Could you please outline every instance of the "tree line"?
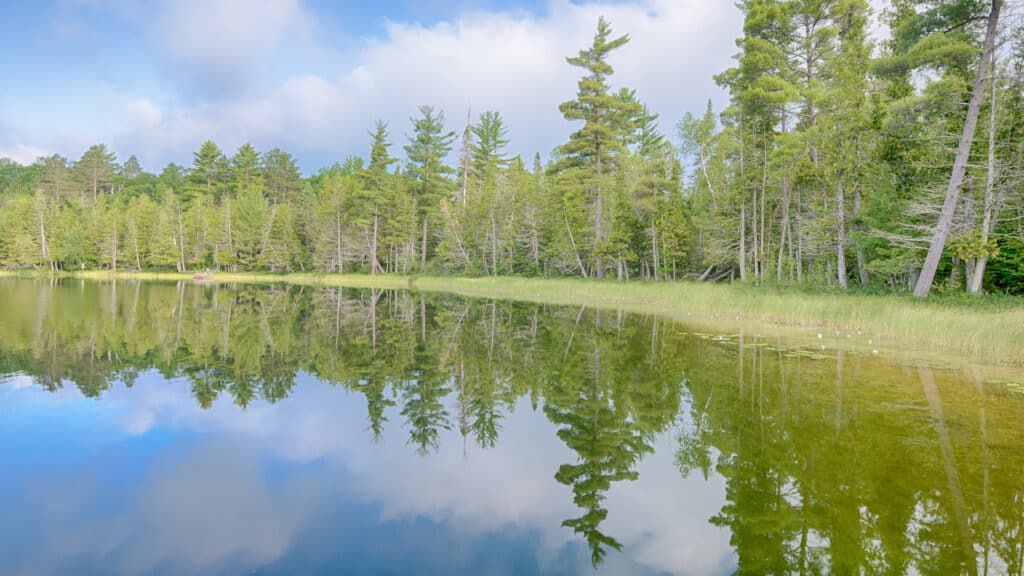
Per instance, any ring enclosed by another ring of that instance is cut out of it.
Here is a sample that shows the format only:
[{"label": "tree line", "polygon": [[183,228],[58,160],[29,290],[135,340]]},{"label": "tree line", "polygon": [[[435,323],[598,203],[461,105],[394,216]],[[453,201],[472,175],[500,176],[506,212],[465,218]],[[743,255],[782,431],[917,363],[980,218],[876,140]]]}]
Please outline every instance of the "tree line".
[{"label": "tree line", "polygon": [[566,62],[580,73],[577,95],[559,107],[574,131],[544,159],[509,155],[509,129],[499,111],[483,111],[455,130],[442,110],[422,105],[398,155],[387,125],[378,121],[369,134],[367,158],[352,157],[304,178],[292,156],[278,148],[262,153],[246,143],[229,156],[209,140],[194,153],[191,167],[170,164],[158,174],[145,172],[134,155],[121,164],[104,144],[92,146],[75,162],[54,154],[25,167],[0,158],[0,266],[58,270],[228,270],[606,277],[815,285],[928,293],[934,284],[946,290],[1024,292],[1024,31],[1004,16],[1004,0],[893,0],[879,17],[889,34],[876,44],[868,32],[871,12],[866,0],[743,0],[744,27],[735,66],[715,77],[732,97],[726,109],[688,115],[667,131],[634,90],[613,86],[609,56],[630,42],[601,18],[591,44]]}]

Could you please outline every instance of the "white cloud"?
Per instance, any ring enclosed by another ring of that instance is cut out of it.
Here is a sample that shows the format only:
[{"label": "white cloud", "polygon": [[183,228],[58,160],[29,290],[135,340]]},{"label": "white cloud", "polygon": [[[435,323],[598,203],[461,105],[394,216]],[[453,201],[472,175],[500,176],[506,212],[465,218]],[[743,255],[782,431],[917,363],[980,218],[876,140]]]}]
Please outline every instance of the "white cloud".
[{"label": "white cloud", "polygon": [[[157,4],[155,15],[123,0],[117,11],[148,30],[143,36],[153,43],[152,67],[163,73],[163,82],[145,88],[128,86],[120,93],[75,94],[77,101],[102,103],[89,109],[96,121],[79,127],[70,118],[65,133],[24,136],[0,145],[29,142],[76,158],[89,143],[105,141],[122,157],[137,153],[148,170],[158,170],[169,161],[189,163],[192,151],[209,138],[229,152],[248,141],[263,149],[279,146],[297,155],[306,172],[368,149],[367,132],[378,117],[389,122],[396,153],[411,128],[408,120],[422,103],[445,109],[452,129],[458,131],[467,111],[500,110],[510,127],[513,153],[545,155],[574,129],[558,112],[558,104],[574,96],[579,73],[564,60],[590,43],[598,16],[607,16],[617,34],[630,34],[632,42],[612,55],[613,85],[633,87],[661,118],[661,129],[674,138],[674,125],[686,111],[701,112],[710,98],[721,108],[727,98],[711,77],[732,65],[736,39],[742,32],[742,15],[732,2],[699,0],[606,0],[578,5],[567,0],[552,0],[540,13],[470,10],[451,20],[430,25],[390,22],[380,38],[345,39],[346,50],[320,26],[321,17],[299,0],[178,0]],[[39,148],[2,149],[23,159]],[[885,32],[876,15],[872,27],[876,35]],[[869,0],[878,13],[885,0]]]},{"label": "white cloud", "polygon": [[[221,0],[194,24],[203,2],[184,0],[166,11],[157,30],[170,61],[184,66],[196,83],[214,73],[220,80],[238,83],[239,94],[198,104],[180,102],[163,107],[157,124],[134,119],[122,128],[114,144],[124,154],[137,151],[151,163],[185,158],[203,140],[210,137],[229,150],[249,140],[263,147],[282,146],[298,154],[308,170],[351,154],[366,152],[366,132],[378,117],[390,122],[394,140],[401,143],[419,104],[433,104],[447,111],[451,127],[457,130],[468,108],[500,110],[511,128],[513,151],[529,155],[536,151],[546,153],[573,129],[558,113],[558,103],[573,97],[579,75],[564,59],[590,43],[599,14],[608,17],[617,34],[631,34],[632,42],[611,57],[618,72],[612,83],[631,87],[663,117],[662,128],[668,133],[685,111],[700,111],[711,96],[722,101],[722,92],[713,84],[712,75],[730,65],[735,38],[740,32],[740,15],[731,3],[696,0],[644,0],[635,4],[609,3],[577,5],[564,0],[553,0],[545,16],[478,11],[464,14],[454,21],[427,26],[390,22],[383,38],[366,40],[360,49],[336,56],[336,73],[297,73],[277,83],[252,83],[229,72],[236,67],[248,73],[251,62],[273,57],[268,48],[299,36],[313,17],[294,2],[275,3],[266,9],[241,9],[241,0]],[[238,15],[238,21],[224,28],[228,15]]]},{"label": "white cloud", "polygon": [[23,144],[17,144],[10,147],[0,148],[0,158],[8,158],[20,164],[25,165],[31,164],[39,157],[49,155],[46,151],[40,148],[34,146]]}]

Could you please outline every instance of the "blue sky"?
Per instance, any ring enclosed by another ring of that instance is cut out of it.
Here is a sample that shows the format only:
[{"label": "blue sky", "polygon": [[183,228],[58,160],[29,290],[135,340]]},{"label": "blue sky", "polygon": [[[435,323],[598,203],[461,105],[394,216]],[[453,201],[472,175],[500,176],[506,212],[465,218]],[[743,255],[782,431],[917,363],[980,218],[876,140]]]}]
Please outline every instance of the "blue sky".
[{"label": "blue sky", "polygon": [[169,161],[189,164],[192,151],[210,137],[229,153],[247,141],[264,150],[277,146],[293,153],[307,173],[352,154],[366,154],[367,132],[378,117],[387,121],[399,152],[418,104],[432,104],[445,110],[453,129],[463,124],[467,111],[500,110],[510,126],[513,153],[545,155],[573,129],[558,115],[557,104],[573,96],[577,74],[563,59],[589,42],[598,15],[607,15],[618,33],[630,33],[634,40],[611,60],[618,70],[613,84],[631,87],[662,116],[662,126],[668,133],[686,111],[701,112],[709,99],[723,104],[725,97],[711,76],[730,65],[742,19],[732,0],[474,0],[343,2],[321,0],[55,0],[9,3],[0,24],[0,49],[6,55],[0,103],[0,154],[27,164],[38,155],[57,152],[75,160],[90,143],[105,142],[123,159],[135,152],[148,170],[157,171]]}]

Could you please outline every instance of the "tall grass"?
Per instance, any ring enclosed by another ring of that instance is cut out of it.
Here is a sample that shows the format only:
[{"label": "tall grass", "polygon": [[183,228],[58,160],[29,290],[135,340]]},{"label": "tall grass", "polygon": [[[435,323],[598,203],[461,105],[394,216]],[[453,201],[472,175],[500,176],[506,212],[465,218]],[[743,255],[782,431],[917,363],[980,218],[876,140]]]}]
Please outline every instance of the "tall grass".
[{"label": "tall grass", "polygon": [[[813,293],[775,289],[696,283],[613,282],[575,279],[469,278],[347,275],[214,273],[213,281],[233,283],[272,282],[327,286],[405,288],[428,292],[448,292],[466,296],[603,308],[642,313],[653,313],[681,319],[703,330],[717,332],[742,330],[795,339],[817,340],[831,348],[854,348],[884,354],[916,352],[1001,363],[1024,364],[1024,305],[1018,300],[1006,300],[995,297],[915,299],[895,296]],[[146,280],[192,280],[191,274],[167,273],[119,273],[116,277]],[[103,271],[74,273],[75,278],[111,279],[112,274]]]}]

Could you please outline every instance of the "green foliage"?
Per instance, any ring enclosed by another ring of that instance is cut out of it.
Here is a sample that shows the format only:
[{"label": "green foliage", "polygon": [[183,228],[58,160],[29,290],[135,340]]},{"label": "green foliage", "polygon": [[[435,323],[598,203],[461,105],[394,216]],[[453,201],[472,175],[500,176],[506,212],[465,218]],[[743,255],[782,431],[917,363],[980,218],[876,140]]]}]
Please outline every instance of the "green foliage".
[{"label": "green foliage", "polygon": [[[267,239],[268,205],[264,194],[262,180],[258,179],[247,185],[243,186],[239,191],[233,207],[232,231],[235,249],[239,263],[247,269],[256,269],[261,260]],[[287,265],[288,250],[282,255],[279,249],[274,256],[276,264],[281,264],[280,258],[285,257],[285,265]],[[286,237],[282,236],[279,240],[286,241]]]},{"label": "green foliage", "polygon": [[[86,269],[216,269],[224,271],[415,272],[434,271],[467,275],[614,276],[619,279],[702,279],[807,287],[854,287],[869,292],[904,291],[915,281],[955,154],[948,135],[960,132],[990,0],[897,0],[877,18],[892,32],[876,47],[867,31],[872,9],[865,0],[743,0],[744,27],[735,66],[715,76],[733,100],[724,110],[687,113],[669,137],[637,90],[614,85],[610,58],[630,42],[601,17],[591,43],[566,59],[566,71],[579,70],[575,97],[558,108],[573,128],[546,162],[536,153],[531,164],[510,153],[510,128],[497,110],[467,115],[457,159],[449,158],[456,138],[440,109],[420,107],[401,158],[394,157],[385,122],[372,125],[368,156],[350,156],[305,178],[292,155],[276,147],[262,154],[246,142],[229,159],[211,140],[200,145],[188,169],[170,163],[158,174],[146,172],[135,155],[120,164],[105,144],[92,145],[76,163],[54,154],[25,167],[0,158],[0,266],[11,268]],[[963,290],[974,266],[985,266],[981,286],[988,291],[1014,291],[1018,270],[1013,227],[1024,205],[1021,160],[1024,156],[1024,51],[1019,27],[1011,22],[1002,35],[995,78],[988,86],[963,198],[955,213],[950,246],[942,264],[949,291]]]}]

